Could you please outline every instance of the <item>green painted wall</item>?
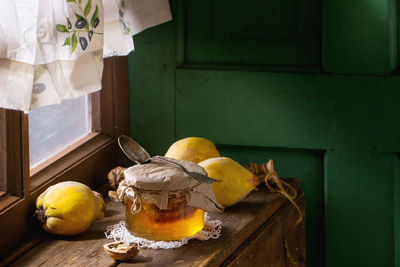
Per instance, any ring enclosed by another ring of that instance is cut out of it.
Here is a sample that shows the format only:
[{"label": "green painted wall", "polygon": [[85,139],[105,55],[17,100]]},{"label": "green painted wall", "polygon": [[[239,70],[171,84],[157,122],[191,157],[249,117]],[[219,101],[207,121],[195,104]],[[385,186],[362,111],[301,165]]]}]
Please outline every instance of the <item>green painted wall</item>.
[{"label": "green painted wall", "polygon": [[325,189],[326,230],[327,250],[327,261],[330,266],[394,266],[395,258],[394,238],[395,230],[394,213],[399,212],[394,210],[394,180],[399,178],[399,172],[395,172],[397,157],[390,153],[335,151],[328,151],[325,156]]},{"label": "green painted wall", "polygon": [[132,137],[148,149],[151,154],[164,154],[173,141],[188,136],[203,136],[214,141],[223,155],[232,157],[244,165],[251,161],[262,162],[273,159],[280,176],[300,177],[307,201],[306,229],[308,266],[400,266],[400,180],[399,172],[400,132],[400,77],[391,73],[397,66],[397,39],[396,2],[392,0],[325,1],[321,3],[313,0],[256,1],[244,6],[241,1],[177,0],[171,2],[175,20],[150,29],[134,37],[136,51],[129,56],[131,119]]}]

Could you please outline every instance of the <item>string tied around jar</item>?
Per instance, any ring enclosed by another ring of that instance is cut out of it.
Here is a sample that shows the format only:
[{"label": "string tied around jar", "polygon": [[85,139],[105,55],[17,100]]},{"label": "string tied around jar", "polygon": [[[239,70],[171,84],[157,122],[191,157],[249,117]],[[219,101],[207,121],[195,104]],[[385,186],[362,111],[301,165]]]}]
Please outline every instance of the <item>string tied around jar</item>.
[{"label": "string tied around jar", "polygon": [[194,189],[202,184],[199,182],[194,185],[190,187],[184,189],[172,190],[159,190],[141,189],[133,185],[125,185],[118,195],[113,191],[109,191],[109,196],[118,201],[123,201],[125,197],[129,198],[132,202],[131,209],[131,213],[134,215],[140,212],[142,208],[142,194],[158,194],[161,196],[160,209],[162,210],[166,210],[168,206],[168,195],[171,194],[187,193],[194,190]]}]

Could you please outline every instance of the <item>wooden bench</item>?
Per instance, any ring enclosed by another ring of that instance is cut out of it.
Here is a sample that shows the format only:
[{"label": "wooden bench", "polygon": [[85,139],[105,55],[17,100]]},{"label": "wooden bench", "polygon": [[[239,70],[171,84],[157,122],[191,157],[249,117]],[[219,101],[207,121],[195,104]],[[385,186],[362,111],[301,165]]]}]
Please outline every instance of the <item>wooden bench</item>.
[{"label": "wooden bench", "polygon": [[[42,233],[45,237],[42,241],[11,263],[11,266],[162,266],[298,266],[305,266],[305,228],[304,219],[299,225],[295,226],[298,214],[293,205],[278,194],[268,192],[265,186],[261,186],[260,190],[252,193],[244,200],[232,207],[227,209],[223,214],[209,214],[212,219],[219,219],[223,221],[221,235],[219,239],[204,241],[192,240],[187,244],[177,249],[163,250],[140,249],[139,255],[131,262],[116,262],[107,257],[103,249],[103,245],[112,241],[106,239],[104,233],[108,227],[124,220],[124,204],[107,200],[107,206],[106,217],[102,220],[94,223],[88,231],[81,235],[73,237],[60,237]],[[289,179],[290,183],[298,190],[298,196],[296,200],[304,215],[305,211],[305,202],[304,195],[300,188],[300,183],[298,179]]]}]

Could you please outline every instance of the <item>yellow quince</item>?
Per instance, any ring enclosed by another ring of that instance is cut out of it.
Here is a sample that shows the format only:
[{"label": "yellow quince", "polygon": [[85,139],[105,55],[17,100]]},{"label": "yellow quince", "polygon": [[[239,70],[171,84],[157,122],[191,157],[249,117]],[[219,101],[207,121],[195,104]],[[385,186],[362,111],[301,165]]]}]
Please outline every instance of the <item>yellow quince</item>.
[{"label": "yellow quince", "polygon": [[200,166],[203,167],[209,176],[217,181],[211,184],[217,200],[223,207],[228,207],[233,205],[238,202],[250,193],[261,181],[251,172],[232,159],[225,157],[217,157],[208,159],[199,163]]},{"label": "yellow quince", "polygon": [[178,159],[189,161],[196,163],[198,163],[209,158],[220,157],[220,155],[214,144],[209,140],[199,137],[189,137],[179,140],[172,144],[165,155],[165,157],[173,158]]},{"label": "yellow quince", "polygon": [[93,221],[104,218],[105,203],[102,196],[85,185],[77,182],[69,181],[59,183],[48,188],[36,199],[36,209],[35,214],[43,225],[43,229],[48,232],[60,235],[74,235],[79,234],[87,230]]}]

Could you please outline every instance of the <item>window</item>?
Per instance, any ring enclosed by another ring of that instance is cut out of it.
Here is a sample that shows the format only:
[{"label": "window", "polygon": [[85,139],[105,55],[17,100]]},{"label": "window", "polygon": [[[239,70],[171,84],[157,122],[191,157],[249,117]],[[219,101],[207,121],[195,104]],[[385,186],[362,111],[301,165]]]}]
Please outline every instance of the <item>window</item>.
[{"label": "window", "polygon": [[77,98],[65,100],[58,105],[45,106],[32,111],[28,114],[29,128],[29,149],[30,169],[36,169],[42,164],[46,165],[46,161],[72,144],[88,135],[92,132],[92,127],[91,119],[92,117],[90,95],[84,95]]},{"label": "window", "polygon": [[[89,101],[88,97],[83,97],[66,102],[63,107],[46,107],[50,109],[65,108],[70,110],[81,109],[80,115],[65,116],[70,122],[62,121],[62,125],[68,128],[75,123],[76,116],[81,116],[82,125],[67,133],[72,139],[66,141],[63,132],[48,144],[54,148],[50,156],[44,153],[48,149],[29,151],[29,139],[33,142],[31,146],[42,146],[40,138],[41,130],[53,131],[50,129],[43,129],[42,125],[36,130],[34,125],[29,126],[29,120],[33,121],[42,119],[44,115],[39,110],[28,115],[18,111],[0,109],[0,226],[8,231],[2,231],[2,236],[0,240],[0,254],[13,246],[32,230],[31,219],[36,199],[41,192],[51,185],[61,181],[74,180],[87,184],[93,188],[106,182],[106,175],[109,170],[120,164],[124,159],[118,151],[115,138],[122,134],[128,134],[129,130],[128,90],[127,75],[127,57],[115,57],[104,60],[103,89],[99,92],[92,94]],[[61,138],[65,144],[74,144],[55,147],[55,144],[60,143]],[[33,132],[30,138],[29,136],[29,128]],[[65,112],[65,110],[53,111],[51,112]],[[10,225],[18,225],[18,227],[10,227]],[[30,163],[30,156],[32,160],[32,167]]]}]

